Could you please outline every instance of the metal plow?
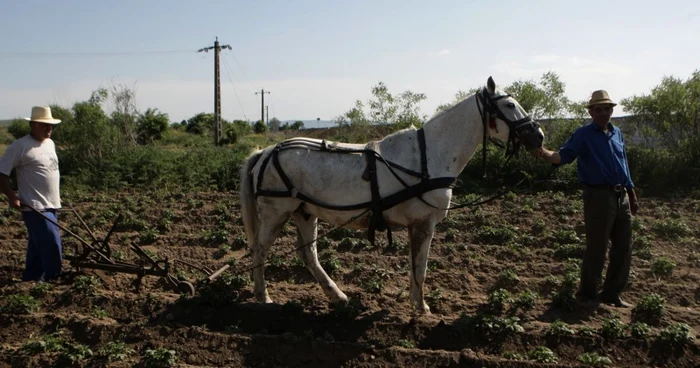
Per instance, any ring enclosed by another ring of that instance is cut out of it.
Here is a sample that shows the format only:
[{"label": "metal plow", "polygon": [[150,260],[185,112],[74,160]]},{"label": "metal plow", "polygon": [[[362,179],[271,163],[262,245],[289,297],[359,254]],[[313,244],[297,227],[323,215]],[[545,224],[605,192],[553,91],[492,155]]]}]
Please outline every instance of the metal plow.
[{"label": "metal plow", "polygon": [[131,243],[129,248],[139,257],[138,262],[132,263],[125,262],[113,258],[109,240],[122,218],[123,214],[118,215],[106,236],[101,239],[96,236],[77,212],[71,208],[66,209],[74,213],[84,228],[90,235],[92,242],[87,241],[72,231],[59,224],[36,209],[23,203],[23,206],[29,208],[73,237],[81,243],[83,247],[74,254],[64,254],[64,259],[68,260],[71,266],[77,269],[96,269],[137,275],[133,285],[140,291],[143,277],[147,275],[161,277],[179,293],[195,296],[195,286],[189,281],[179,279],[171,274],[171,266],[176,263],[198,270],[206,274],[209,281],[214,280],[230,267],[226,265],[215,271],[205,267],[200,267],[179,259],[170,260],[166,259],[156,260],[139,246]]}]

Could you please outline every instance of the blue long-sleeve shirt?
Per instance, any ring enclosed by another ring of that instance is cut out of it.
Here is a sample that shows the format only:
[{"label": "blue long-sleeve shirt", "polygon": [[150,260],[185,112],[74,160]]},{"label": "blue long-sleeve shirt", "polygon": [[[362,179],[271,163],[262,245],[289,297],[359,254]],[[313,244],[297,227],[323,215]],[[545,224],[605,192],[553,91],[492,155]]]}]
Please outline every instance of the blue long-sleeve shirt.
[{"label": "blue long-sleeve shirt", "polygon": [[579,182],[588,185],[615,185],[619,184],[630,189],[634,187],[628,165],[623,136],[621,130],[609,123],[607,133],[595,123],[591,123],[577,129],[559,150],[561,160],[560,164],[554,166],[564,165],[572,162],[577,159],[577,169]]}]

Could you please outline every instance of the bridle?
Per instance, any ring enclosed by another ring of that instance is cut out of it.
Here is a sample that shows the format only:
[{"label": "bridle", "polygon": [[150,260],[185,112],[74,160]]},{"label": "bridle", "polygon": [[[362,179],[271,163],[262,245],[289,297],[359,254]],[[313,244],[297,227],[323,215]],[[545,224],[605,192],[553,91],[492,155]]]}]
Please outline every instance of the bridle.
[{"label": "bridle", "polygon": [[[512,97],[509,94],[494,96],[485,88],[476,93],[477,104],[483,125],[483,133],[482,156],[484,171],[484,176],[486,173],[486,149],[487,139],[507,151],[505,153],[507,161],[514,156],[519,158],[519,150],[522,142],[532,140],[541,126],[528,115],[518,120],[512,120],[507,117],[499,107],[497,102],[502,99]],[[507,142],[504,147],[503,143],[494,139],[488,135],[488,130],[491,126],[495,127],[495,119],[497,118],[505,122],[508,126],[509,130],[509,134]]]}]

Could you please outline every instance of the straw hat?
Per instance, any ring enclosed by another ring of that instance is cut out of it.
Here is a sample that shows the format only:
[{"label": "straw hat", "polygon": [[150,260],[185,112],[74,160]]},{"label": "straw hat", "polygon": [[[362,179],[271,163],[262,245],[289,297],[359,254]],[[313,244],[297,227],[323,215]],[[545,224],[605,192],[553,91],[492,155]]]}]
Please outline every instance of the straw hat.
[{"label": "straw hat", "polygon": [[593,92],[589,101],[587,107],[592,107],[590,106],[603,104],[615,106],[618,105],[612,101],[609,96],[607,91],[603,90],[598,90]]},{"label": "straw hat", "polygon": [[52,116],[50,107],[46,106],[36,106],[32,108],[31,117],[25,118],[23,119],[30,121],[51,124],[53,125],[58,124],[62,121],[54,118]]}]

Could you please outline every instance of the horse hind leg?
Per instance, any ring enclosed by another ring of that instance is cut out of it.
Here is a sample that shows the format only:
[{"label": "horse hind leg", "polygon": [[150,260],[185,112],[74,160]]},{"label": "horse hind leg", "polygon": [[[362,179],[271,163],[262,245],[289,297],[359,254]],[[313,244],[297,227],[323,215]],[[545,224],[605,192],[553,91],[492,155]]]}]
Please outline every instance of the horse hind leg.
[{"label": "horse hind leg", "polygon": [[252,256],[254,288],[254,292],[256,300],[261,303],[272,303],[272,299],[269,296],[266,287],[266,283],[264,275],[264,268],[268,252],[289,217],[289,213],[279,213],[275,208],[268,211],[261,209],[260,216],[261,221],[256,237],[252,245]]},{"label": "horse hind leg", "polygon": [[317,217],[313,216],[306,218],[303,213],[297,211],[292,214],[292,218],[296,225],[298,233],[297,248],[297,254],[322,288],[325,294],[330,298],[332,302],[346,302],[348,298],[337,286],[335,282],[330,278],[321,266],[318,259],[316,241],[318,229],[317,222]]},{"label": "horse hind leg", "polygon": [[428,256],[434,232],[434,226],[431,222],[427,221],[426,222],[412,225],[408,227],[410,242],[411,253],[410,258],[410,267],[411,271],[410,280],[410,297],[414,306],[419,313],[430,314],[430,308],[425,302],[423,288],[427,267]]}]

